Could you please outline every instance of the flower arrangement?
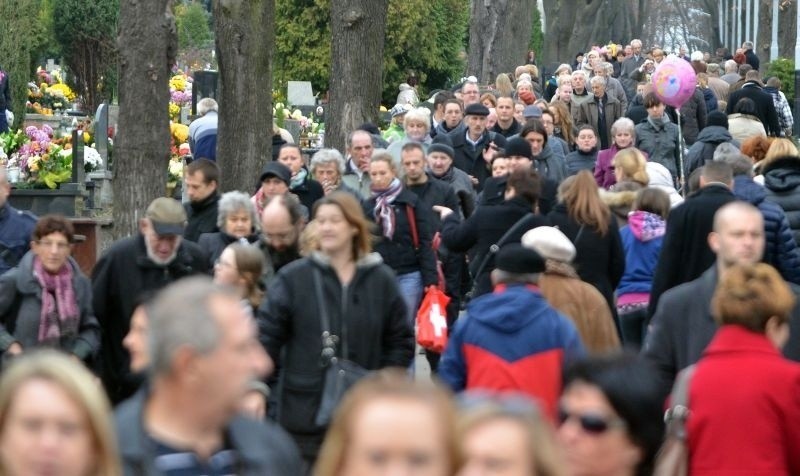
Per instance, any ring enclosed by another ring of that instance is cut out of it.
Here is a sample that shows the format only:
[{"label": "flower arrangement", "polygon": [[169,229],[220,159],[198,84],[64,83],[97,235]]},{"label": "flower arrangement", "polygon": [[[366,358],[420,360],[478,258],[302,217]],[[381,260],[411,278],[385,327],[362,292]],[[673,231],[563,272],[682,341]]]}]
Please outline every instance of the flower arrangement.
[{"label": "flower arrangement", "polygon": [[180,115],[181,107],[185,106],[191,103],[192,93],[192,78],[183,73],[173,75],[169,82],[170,93],[169,112],[170,120],[177,121]]},{"label": "flower arrangement", "polygon": [[28,100],[26,106],[28,112],[47,115],[52,115],[54,110],[57,111],[68,108],[71,103],[76,100],[77,95],[68,85],[64,83],[62,78],[61,73],[58,69],[48,72],[40,67],[37,71],[36,75],[36,79],[28,84]]},{"label": "flower arrangement", "polygon": [[175,122],[170,122],[170,135],[171,139],[170,156],[167,173],[167,185],[174,188],[183,177],[183,166],[184,168],[183,156],[188,153],[188,146],[189,126]]},{"label": "flower arrangement", "polygon": [[41,129],[31,125],[25,129],[25,134],[28,140],[15,152],[9,156],[8,167],[19,167],[22,182],[38,186],[44,186],[51,189],[57,188],[58,184],[66,182],[72,177],[72,152],[68,149],[64,149],[53,140],[53,129],[44,124]]}]

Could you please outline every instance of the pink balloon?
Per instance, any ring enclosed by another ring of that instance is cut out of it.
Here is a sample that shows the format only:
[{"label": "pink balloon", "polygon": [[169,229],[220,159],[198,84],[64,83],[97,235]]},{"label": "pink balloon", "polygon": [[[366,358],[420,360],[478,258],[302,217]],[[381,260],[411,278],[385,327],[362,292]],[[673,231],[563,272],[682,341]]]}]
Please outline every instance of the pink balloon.
[{"label": "pink balloon", "polygon": [[697,81],[695,72],[690,63],[680,58],[670,55],[661,62],[652,75],[651,79],[654,92],[663,103],[674,107],[679,108],[693,95]]}]

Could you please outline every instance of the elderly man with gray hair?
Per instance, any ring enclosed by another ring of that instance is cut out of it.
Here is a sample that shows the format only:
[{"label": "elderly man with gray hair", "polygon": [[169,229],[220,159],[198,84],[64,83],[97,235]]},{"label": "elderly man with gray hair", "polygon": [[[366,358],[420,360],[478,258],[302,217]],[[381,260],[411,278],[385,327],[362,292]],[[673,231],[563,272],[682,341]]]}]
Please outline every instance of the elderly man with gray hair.
[{"label": "elderly man with gray hair", "polygon": [[218,104],[213,98],[202,98],[197,105],[197,112],[199,117],[192,122],[189,128],[189,143],[191,152],[195,158],[205,158],[216,161],[216,148],[218,121]]},{"label": "elderly man with gray hair", "polygon": [[345,159],[338,150],[330,148],[322,148],[313,155],[309,166],[309,170],[313,178],[322,185],[325,196],[335,191],[345,191],[352,194],[360,200],[361,198],[358,192],[345,184],[342,178],[344,176],[346,169]]},{"label": "elderly man with gray hair", "polygon": [[189,278],[165,288],[149,310],[150,389],[139,393],[118,407],[115,417],[122,462],[126,474],[150,475],[175,474],[301,475],[302,470],[298,451],[288,435],[275,424],[251,420],[238,414],[239,403],[253,379],[264,378],[272,364],[257,339],[257,325],[234,291],[214,285],[209,278]]},{"label": "elderly man with gray hair", "polygon": [[599,149],[606,149],[610,146],[612,137],[611,128],[616,120],[624,116],[625,112],[620,102],[606,93],[607,82],[606,78],[599,76],[595,76],[590,79],[591,89],[593,94],[590,100],[584,103],[580,104],[576,118],[576,129],[583,125],[588,125],[592,127],[597,131],[600,144]]}]

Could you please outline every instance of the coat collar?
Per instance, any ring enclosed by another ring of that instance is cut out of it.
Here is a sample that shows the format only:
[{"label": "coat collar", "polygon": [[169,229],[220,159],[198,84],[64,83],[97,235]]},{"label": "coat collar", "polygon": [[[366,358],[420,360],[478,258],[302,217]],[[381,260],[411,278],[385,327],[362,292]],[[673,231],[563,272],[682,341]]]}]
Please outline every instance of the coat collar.
[{"label": "coat collar", "polygon": [[713,339],[703,353],[704,356],[722,355],[736,353],[756,353],[778,357],[781,357],[780,353],[769,340],[765,335],[749,330],[744,327],[733,324],[720,326]]}]

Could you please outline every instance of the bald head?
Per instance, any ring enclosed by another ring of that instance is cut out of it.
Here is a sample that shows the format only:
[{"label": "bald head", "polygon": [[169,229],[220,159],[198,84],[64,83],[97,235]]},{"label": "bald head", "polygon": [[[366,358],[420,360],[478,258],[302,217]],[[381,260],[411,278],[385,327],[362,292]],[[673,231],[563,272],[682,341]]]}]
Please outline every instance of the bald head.
[{"label": "bald head", "polygon": [[714,218],[713,229],[708,238],[709,246],[717,256],[717,263],[719,271],[723,273],[733,265],[750,265],[760,262],[763,256],[765,245],[765,237],[763,217],[760,211],[752,205],[746,202],[736,201],[725,205],[717,211]]}]

